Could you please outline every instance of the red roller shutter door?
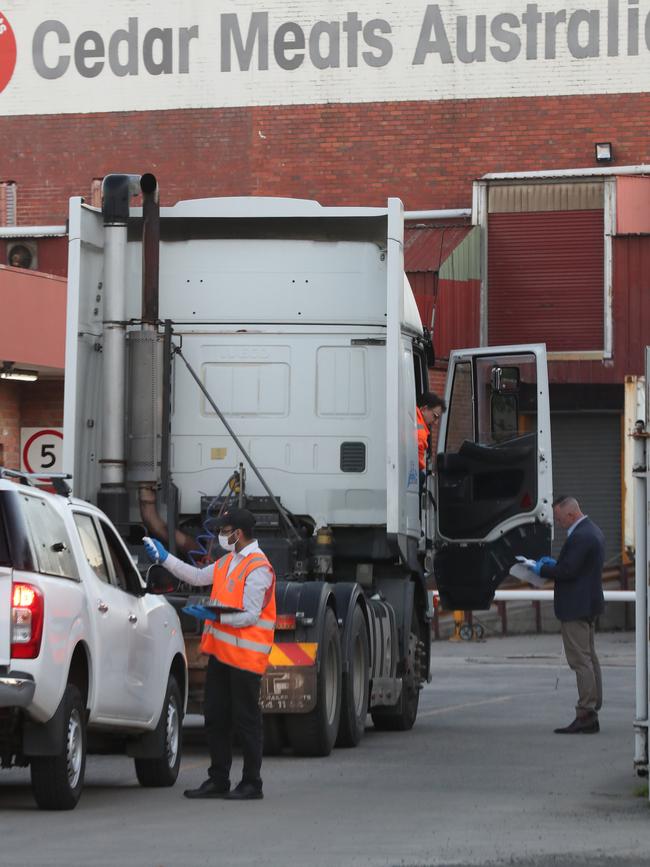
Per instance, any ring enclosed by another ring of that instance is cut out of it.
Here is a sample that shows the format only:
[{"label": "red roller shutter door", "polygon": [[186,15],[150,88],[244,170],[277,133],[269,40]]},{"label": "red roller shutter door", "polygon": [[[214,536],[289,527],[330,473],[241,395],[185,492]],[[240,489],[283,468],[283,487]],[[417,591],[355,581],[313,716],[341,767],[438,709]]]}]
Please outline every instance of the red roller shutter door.
[{"label": "red roller shutter door", "polygon": [[488,325],[489,343],[493,345],[536,342],[545,342],[549,351],[602,351],[604,340],[604,221],[602,209],[525,213],[494,213],[488,216]]}]

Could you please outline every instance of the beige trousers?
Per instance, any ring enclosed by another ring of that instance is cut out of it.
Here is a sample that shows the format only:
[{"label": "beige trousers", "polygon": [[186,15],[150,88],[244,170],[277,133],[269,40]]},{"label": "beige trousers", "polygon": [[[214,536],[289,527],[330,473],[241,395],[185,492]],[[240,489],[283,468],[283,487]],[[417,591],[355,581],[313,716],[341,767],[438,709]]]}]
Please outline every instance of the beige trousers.
[{"label": "beige trousers", "polygon": [[578,620],[561,622],[561,631],[566,658],[571,669],[575,672],[579,697],[576,709],[579,716],[581,712],[590,711],[598,711],[602,705],[602,681],[600,664],[595,651],[594,636],[595,629],[594,624],[586,621]]}]

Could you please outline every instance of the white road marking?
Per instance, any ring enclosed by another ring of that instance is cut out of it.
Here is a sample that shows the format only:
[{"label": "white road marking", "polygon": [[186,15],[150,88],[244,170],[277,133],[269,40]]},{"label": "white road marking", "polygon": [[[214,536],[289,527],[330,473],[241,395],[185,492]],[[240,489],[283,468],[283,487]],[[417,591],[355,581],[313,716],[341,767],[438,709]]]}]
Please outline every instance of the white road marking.
[{"label": "white road marking", "polygon": [[436,709],[418,713],[418,718],[440,715],[445,713],[472,708],[484,705],[502,703],[513,699],[517,697],[516,695],[506,695],[474,702],[470,702]]}]

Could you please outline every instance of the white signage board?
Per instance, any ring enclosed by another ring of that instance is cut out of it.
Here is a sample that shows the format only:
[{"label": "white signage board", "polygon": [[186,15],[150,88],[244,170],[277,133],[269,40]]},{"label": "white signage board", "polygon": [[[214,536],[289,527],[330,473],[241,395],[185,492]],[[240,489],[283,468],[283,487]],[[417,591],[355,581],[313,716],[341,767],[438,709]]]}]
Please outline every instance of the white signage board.
[{"label": "white signage board", "polygon": [[63,428],[21,428],[21,470],[30,473],[45,473],[49,474],[62,472],[63,442]]},{"label": "white signage board", "polygon": [[539,0],[448,0],[436,4],[411,0],[217,0],[192,0],[180,4],[171,0],[105,0],[101,4],[78,0],[0,0],[0,112],[3,116],[250,106],[495,98],[644,92],[650,88],[650,0]]}]

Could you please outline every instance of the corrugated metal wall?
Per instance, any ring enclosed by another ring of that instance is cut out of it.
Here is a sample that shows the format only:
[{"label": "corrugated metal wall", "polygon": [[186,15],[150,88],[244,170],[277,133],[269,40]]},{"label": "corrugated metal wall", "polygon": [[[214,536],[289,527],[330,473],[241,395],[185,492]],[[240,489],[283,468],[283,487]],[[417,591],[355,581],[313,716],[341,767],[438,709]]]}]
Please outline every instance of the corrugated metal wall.
[{"label": "corrugated metal wall", "polygon": [[530,213],[490,213],[488,224],[488,332],[490,344],[545,342],[549,351],[602,351],[604,342],[604,222],[602,210],[577,210],[573,211],[542,211]]},{"label": "corrugated metal wall", "polygon": [[448,357],[450,352],[454,349],[478,346],[480,342],[480,245],[481,229],[475,226],[471,231],[442,264],[439,272],[435,316],[434,343],[437,353],[442,357]]},{"label": "corrugated metal wall", "polygon": [[[563,494],[576,496],[585,512],[600,526],[606,538],[606,559],[617,563],[622,549],[621,496],[621,418],[619,414],[579,413],[554,413],[551,420],[553,460],[553,479],[554,497]],[[565,532],[556,530],[553,551],[557,555],[566,536]]]}]

